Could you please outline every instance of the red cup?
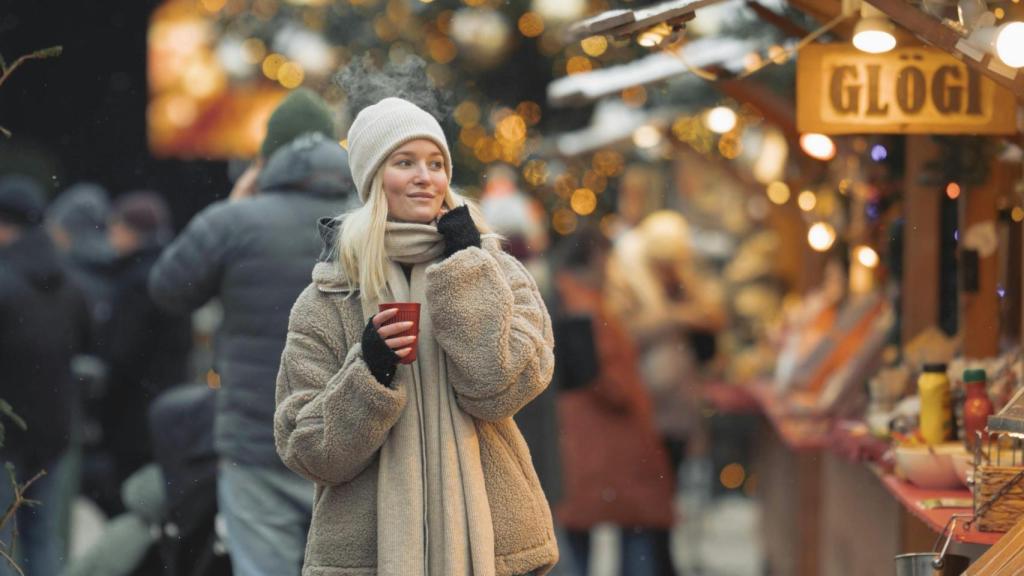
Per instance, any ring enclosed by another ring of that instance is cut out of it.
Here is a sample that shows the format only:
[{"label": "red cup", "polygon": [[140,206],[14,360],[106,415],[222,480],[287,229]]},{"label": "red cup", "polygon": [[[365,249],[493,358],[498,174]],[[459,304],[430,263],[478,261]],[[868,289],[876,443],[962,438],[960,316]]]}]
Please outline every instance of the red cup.
[{"label": "red cup", "polygon": [[[411,321],[413,324],[410,329],[391,337],[415,336],[419,336],[420,303],[408,302],[392,302],[379,304],[379,312],[391,309],[397,309],[398,311],[395,316],[385,322],[382,326],[393,324],[399,322]],[[403,364],[410,364],[416,360],[416,356],[418,341],[411,346],[410,353],[399,361]]]}]

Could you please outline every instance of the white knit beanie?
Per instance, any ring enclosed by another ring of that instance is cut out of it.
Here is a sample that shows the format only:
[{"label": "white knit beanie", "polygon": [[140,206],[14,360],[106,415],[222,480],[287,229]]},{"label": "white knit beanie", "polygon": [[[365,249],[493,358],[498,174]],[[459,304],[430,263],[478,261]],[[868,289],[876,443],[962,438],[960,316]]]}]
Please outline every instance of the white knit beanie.
[{"label": "white knit beanie", "polygon": [[348,130],[348,148],[350,169],[361,200],[364,204],[368,199],[373,178],[380,166],[390,154],[407,142],[418,139],[428,139],[437,144],[444,157],[445,169],[450,183],[452,175],[452,161],[445,135],[438,121],[430,114],[412,103],[400,98],[390,97],[361,110]]}]

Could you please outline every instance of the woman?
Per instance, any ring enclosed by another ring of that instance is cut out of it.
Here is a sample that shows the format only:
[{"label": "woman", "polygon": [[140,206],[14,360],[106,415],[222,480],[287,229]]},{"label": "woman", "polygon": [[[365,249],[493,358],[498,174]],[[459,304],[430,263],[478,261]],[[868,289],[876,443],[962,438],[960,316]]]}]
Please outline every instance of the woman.
[{"label": "woman", "polygon": [[636,353],[626,329],[604,303],[606,263],[611,246],[607,238],[594,228],[585,228],[563,241],[556,283],[562,315],[590,317],[599,369],[596,376],[587,386],[561,392],[558,402],[565,487],[565,496],[557,508],[557,517],[567,530],[578,573],[584,576],[589,572],[590,531],[600,523],[612,523],[622,528],[620,573],[632,576],[656,576],[673,573],[669,554],[658,551],[659,536],[672,526],[674,477],[654,423],[651,404],[639,374]]},{"label": "woman", "polygon": [[[363,206],[342,219],[335,257],[314,267],[313,281],[294,305],[277,385],[275,432],[278,451],[287,466],[316,483],[316,503],[305,556],[304,576],[506,576],[545,573],[558,561],[550,512],[512,416],[548,385],[553,367],[551,322],[533,280],[513,258],[503,253],[478,216],[450,188],[451,160],[444,134],[435,118],[407,101],[390,97],[361,111],[348,131],[350,164]],[[421,302],[419,336],[398,336],[411,326],[401,323],[385,325],[395,312],[378,312],[378,304],[391,301]],[[417,361],[398,364],[417,346]]]}]

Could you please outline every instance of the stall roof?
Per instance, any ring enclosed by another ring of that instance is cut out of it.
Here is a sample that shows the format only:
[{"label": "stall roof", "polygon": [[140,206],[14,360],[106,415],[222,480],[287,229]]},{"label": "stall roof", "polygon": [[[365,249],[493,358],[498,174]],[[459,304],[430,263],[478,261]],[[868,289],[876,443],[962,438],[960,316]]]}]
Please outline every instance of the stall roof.
[{"label": "stall roof", "polygon": [[743,69],[742,59],[752,51],[760,49],[760,45],[755,41],[732,38],[712,38],[695,40],[673,51],[664,51],[649,55],[627,64],[567,76],[554,81],[548,87],[548,100],[552,105],[561,106],[586,102],[620,92],[627,88],[659,82],[687,73],[693,68],[704,68],[714,66],[737,72]]}]

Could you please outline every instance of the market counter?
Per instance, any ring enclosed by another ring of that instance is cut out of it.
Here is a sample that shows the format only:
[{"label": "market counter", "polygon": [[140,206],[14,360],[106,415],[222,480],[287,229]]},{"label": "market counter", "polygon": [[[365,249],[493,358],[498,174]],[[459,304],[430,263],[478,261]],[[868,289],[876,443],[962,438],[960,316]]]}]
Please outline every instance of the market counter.
[{"label": "market counter", "polygon": [[[931,549],[943,528],[953,514],[970,514],[970,508],[925,509],[921,502],[938,498],[970,499],[968,490],[925,490],[909,484],[873,464],[852,460],[840,454],[832,433],[833,422],[828,419],[790,416],[767,384],[734,387],[736,395],[750,395],[763,414],[766,433],[759,435],[756,468],[759,495],[763,511],[763,533],[766,561],[771,574],[858,576],[874,576],[893,573],[893,558],[901,553],[924,552]],[[951,551],[976,558],[1001,537],[1002,533],[988,533],[965,529],[959,522]],[[729,402],[715,402],[718,409],[741,405],[734,396]],[[715,392],[719,401],[726,392]]]}]

